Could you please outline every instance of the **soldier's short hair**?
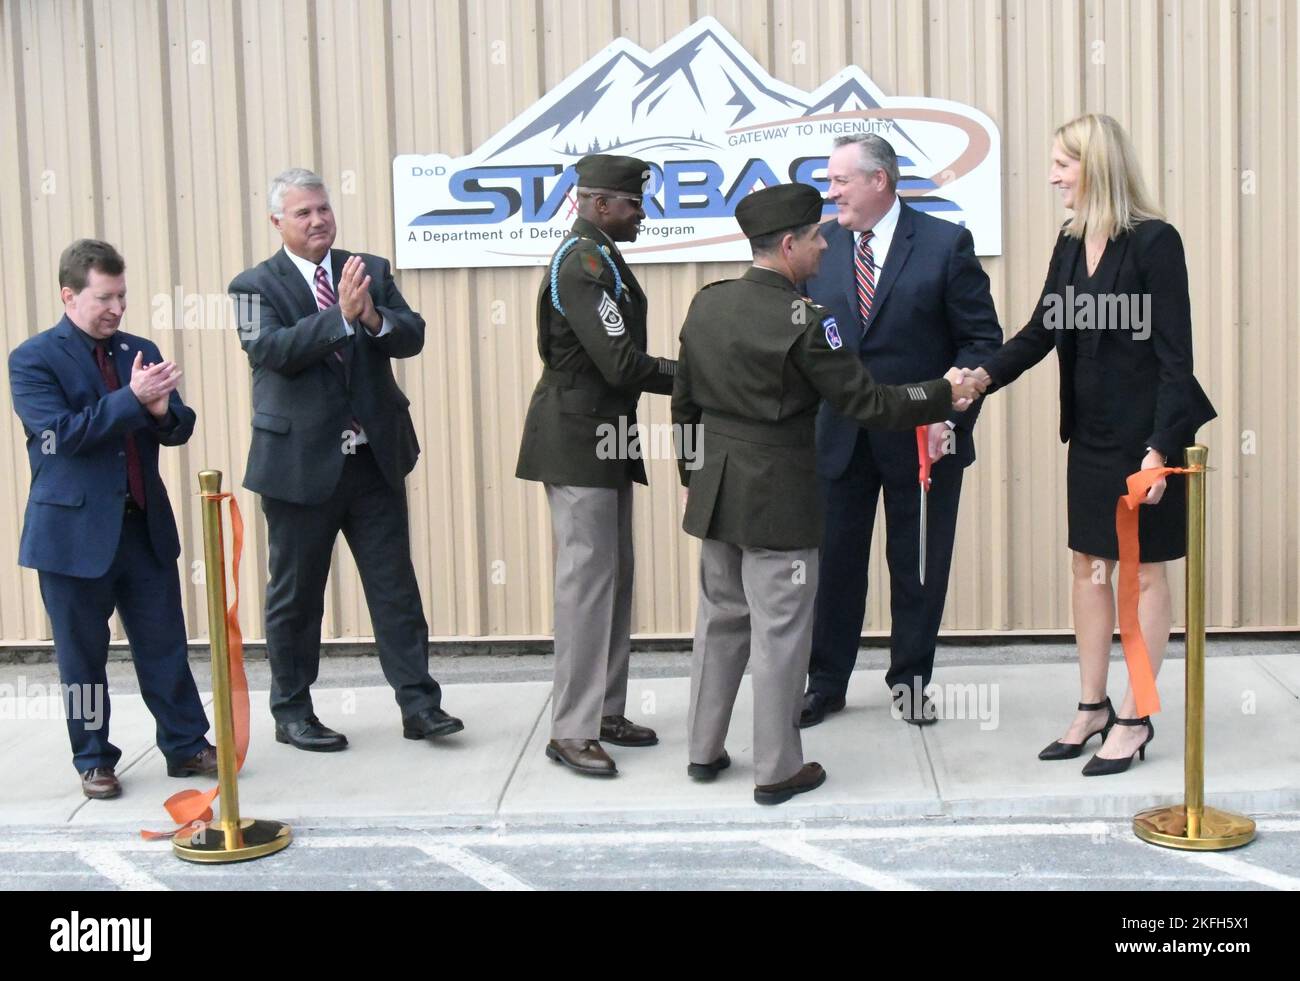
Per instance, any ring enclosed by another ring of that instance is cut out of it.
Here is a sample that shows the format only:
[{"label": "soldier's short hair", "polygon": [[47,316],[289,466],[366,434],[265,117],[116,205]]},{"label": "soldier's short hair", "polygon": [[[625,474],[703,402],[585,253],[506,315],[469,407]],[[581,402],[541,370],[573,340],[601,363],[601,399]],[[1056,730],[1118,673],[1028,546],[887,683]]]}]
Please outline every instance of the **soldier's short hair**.
[{"label": "soldier's short hair", "polygon": [[78,293],[86,287],[89,271],[93,269],[106,275],[113,276],[121,275],[125,269],[125,260],[113,245],[101,240],[81,239],[69,244],[60,257],[58,277],[60,287],[68,287]]},{"label": "soldier's short hair", "polygon": [[856,145],[859,149],[860,168],[865,174],[870,174],[877,170],[883,170],[888,181],[890,190],[896,189],[900,175],[896,152],[888,141],[874,133],[857,133],[836,138],[834,145],[836,149],[848,145]]},{"label": "soldier's short hair", "polygon": [[749,241],[753,255],[770,254],[778,249],[783,238],[787,235],[794,235],[796,239],[805,238],[811,232],[815,232],[819,227],[819,223],[815,222],[801,226],[779,230],[750,238]]}]

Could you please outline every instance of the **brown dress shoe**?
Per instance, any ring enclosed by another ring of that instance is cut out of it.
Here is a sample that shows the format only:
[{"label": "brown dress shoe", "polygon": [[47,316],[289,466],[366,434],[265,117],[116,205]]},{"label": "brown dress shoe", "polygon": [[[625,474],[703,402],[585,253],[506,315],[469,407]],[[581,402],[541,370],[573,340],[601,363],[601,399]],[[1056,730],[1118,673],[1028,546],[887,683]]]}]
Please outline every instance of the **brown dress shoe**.
[{"label": "brown dress shoe", "polygon": [[216,775],[218,771],[218,759],[215,747],[207,746],[194,756],[179,763],[167,763],[167,772],[170,777],[186,777],[202,775]]},{"label": "brown dress shoe", "polygon": [[551,739],[545,750],[547,756],[581,773],[597,776],[613,776],[617,774],[615,763],[605,752],[598,741],[584,739]]},{"label": "brown dress shoe", "polygon": [[601,719],[600,740],[616,745],[630,747],[643,747],[657,744],[658,740],[655,731],[647,727],[636,725],[623,716],[606,716]]},{"label": "brown dress shoe", "polygon": [[759,804],[772,805],[783,803],[795,795],[810,791],[822,785],[826,778],[826,772],[818,762],[806,763],[792,778],[777,784],[755,786],[754,801]]},{"label": "brown dress shoe", "polygon": [[108,799],[118,797],[121,792],[121,787],[112,767],[95,767],[83,772],[81,778],[83,792],[87,798],[96,799]]}]

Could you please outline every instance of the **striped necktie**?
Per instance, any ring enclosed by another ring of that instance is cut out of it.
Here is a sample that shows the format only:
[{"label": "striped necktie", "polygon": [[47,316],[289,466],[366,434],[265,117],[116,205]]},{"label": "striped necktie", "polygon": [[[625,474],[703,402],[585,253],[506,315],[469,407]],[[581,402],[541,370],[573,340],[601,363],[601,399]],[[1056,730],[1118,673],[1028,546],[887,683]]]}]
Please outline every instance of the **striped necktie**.
[{"label": "striped necktie", "polygon": [[315,292],[319,310],[325,310],[337,304],[337,298],[330,284],[328,276],[323,267],[318,265],[315,274]]},{"label": "striped necktie", "polygon": [[876,285],[874,257],[869,242],[875,232],[868,230],[861,235],[855,252],[856,283],[862,332],[865,332],[873,302]]},{"label": "striped necktie", "polygon": [[[317,266],[315,276],[315,286],[316,298],[319,309],[326,310],[336,305],[337,299],[323,266]],[[348,361],[340,350],[336,350],[333,355],[343,366],[345,383],[350,385],[351,367]],[[351,421],[352,430],[360,436],[364,432],[359,421],[354,416]]]}]

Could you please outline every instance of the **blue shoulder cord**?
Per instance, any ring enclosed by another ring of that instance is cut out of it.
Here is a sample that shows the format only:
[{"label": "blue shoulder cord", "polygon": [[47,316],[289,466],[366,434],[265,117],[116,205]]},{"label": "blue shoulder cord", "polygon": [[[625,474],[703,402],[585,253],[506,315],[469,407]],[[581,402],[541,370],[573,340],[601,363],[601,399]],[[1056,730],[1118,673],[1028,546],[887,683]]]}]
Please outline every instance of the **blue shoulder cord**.
[{"label": "blue shoulder cord", "polygon": [[[560,264],[569,250],[581,240],[581,236],[575,236],[563,244],[557,251],[552,260],[550,271],[550,289],[552,305],[561,316],[566,316],[559,299],[558,278],[558,272]],[[601,245],[597,248],[612,272],[615,280],[615,289],[614,298],[617,303],[624,291],[622,280],[616,264],[611,257],[607,246]]]}]

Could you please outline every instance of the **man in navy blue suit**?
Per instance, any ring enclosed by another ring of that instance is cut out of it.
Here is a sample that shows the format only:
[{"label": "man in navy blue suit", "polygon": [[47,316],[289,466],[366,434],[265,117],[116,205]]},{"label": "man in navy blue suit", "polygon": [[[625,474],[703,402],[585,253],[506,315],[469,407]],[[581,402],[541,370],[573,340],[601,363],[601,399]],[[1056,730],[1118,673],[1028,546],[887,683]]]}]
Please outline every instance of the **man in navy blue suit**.
[{"label": "man in navy blue suit", "polygon": [[75,765],[87,798],[111,798],[122,792],[114,770],[122,752],[110,742],[106,667],[111,614],[117,609],[128,637],[142,695],[157,724],[157,743],[166,758],[168,775],[179,777],[216,773],[216,753],[205,738],[209,726],[187,659],[187,640],[176,561],[181,551],[174,516],[158,470],[159,446],[184,444],[191,436],[196,418],[176,391],[182,372],[149,341],[119,331],[126,299],[125,262],[111,244],[81,239],[64,250],[58,271],[65,314],[57,325],[26,340],[9,355],[9,371],[13,404],[25,430],[32,479],[20,545],[19,565],[38,570],[42,598],[51,621]]},{"label": "man in navy blue suit", "polygon": [[[980,404],[928,427],[927,445],[932,467],[929,493],[925,583],[920,582],[918,453],[915,434],[864,430],[823,403],[817,421],[817,457],[826,510],[809,678],[799,725],[814,726],[845,705],[845,691],[856,660],[865,610],[869,551],[878,499],[883,489],[891,602],[891,658],[886,677],[898,714],[915,725],[935,721],[933,706],[922,694],[930,682],[948,580],[963,469],[974,461],[973,428]],[[856,350],[874,379],[881,384],[906,384],[941,375],[950,365],[972,369],[1001,345],[1002,335],[986,276],[977,261],[970,231],[902,204],[897,194],[899,175],[896,153],[887,141],[872,133],[839,138],[828,161],[829,201],[838,205],[837,221],[822,225],[827,247],[818,275],[806,282],[806,295],[829,309],[839,324],[845,345]]]}]

